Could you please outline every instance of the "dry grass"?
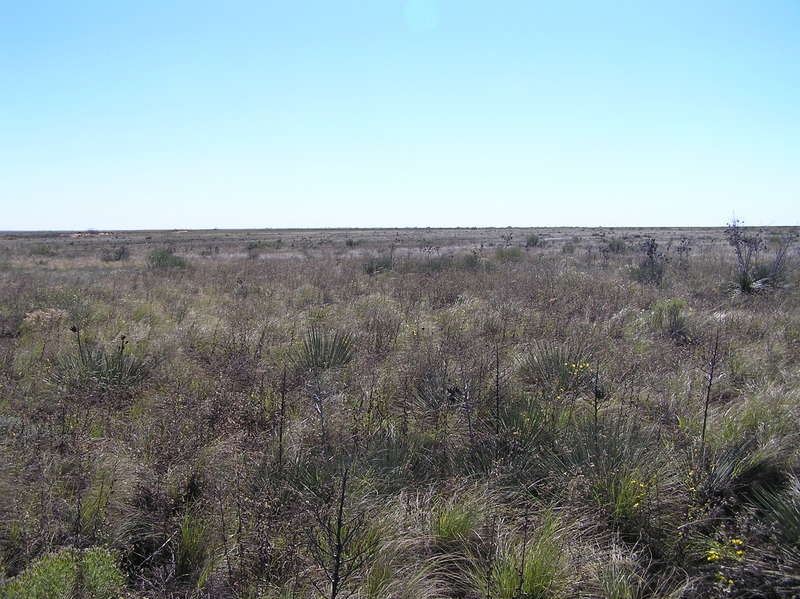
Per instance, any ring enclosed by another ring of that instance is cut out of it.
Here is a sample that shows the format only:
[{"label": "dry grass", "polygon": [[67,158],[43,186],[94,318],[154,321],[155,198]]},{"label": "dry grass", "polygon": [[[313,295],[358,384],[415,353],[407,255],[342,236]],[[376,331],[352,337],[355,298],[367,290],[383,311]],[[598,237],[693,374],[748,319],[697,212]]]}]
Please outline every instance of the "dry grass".
[{"label": "dry grass", "polygon": [[[721,229],[616,229],[294,230],[0,234],[0,497],[0,587],[21,596],[50,591],[100,597],[91,580],[124,581],[124,597],[209,597],[633,597],[794,596],[798,547],[780,519],[797,514],[800,309],[796,272],[790,270],[784,286],[746,294],[732,290],[738,263]],[[80,564],[80,555],[106,555],[87,575],[58,578],[56,554]],[[652,237],[664,255],[663,278],[642,277],[643,244]],[[183,267],[153,268],[147,257],[165,248],[186,262]],[[789,230],[769,229],[763,235],[776,249]],[[719,337],[719,360],[709,388],[710,351]],[[701,446],[705,399],[709,399],[705,445]],[[130,375],[136,364],[147,364],[146,376]]]}]

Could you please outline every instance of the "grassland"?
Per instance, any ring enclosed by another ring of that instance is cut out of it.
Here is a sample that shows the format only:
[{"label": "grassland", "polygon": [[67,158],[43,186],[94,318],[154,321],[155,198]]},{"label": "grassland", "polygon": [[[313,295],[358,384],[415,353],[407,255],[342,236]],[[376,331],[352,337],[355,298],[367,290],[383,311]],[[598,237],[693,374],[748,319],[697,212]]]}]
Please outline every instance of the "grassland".
[{"label": "grassland", "polygon": [[800,595],[800,470],[797,421],[800,416],[800,295],[791,228],[741,232],[738,257],[724,229],[494,229],[304,230],[0,233],[0,597],[321,597],[604,598],[795,597]]}]

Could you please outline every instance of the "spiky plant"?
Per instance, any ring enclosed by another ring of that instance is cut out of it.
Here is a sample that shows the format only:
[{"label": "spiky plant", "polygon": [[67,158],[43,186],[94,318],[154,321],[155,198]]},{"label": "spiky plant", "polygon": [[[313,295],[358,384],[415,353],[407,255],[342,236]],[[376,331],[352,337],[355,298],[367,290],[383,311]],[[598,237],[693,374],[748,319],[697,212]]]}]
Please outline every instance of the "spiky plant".
[{"label": "spiky plant", "polygon": [[313,326],[305,335],[302,345],[294,351],[290,358],[291,362],[298,373],[305,373],[318,374],[324,371],[340,368],[348,365],[355,356],[355,345],[352,335],[346,332],[322,330]]},{"label": "spiky plant", "polygon": [[77,353],[71,353],[57,359],[57,367],[51,376],[51,382],[68,393],[84,393],[91,398],[105,398],[111,396],[127,398],[133,396],[139,387],[150,377],[159,361],[153,356],[142,357],[132,354],[126,353],[127,341],[126,336],[122,335],[116,347],[110,352],[101,346],[87,344],[81,337],[81,331],[75,325],[70,329],[76,334]]},{"label": "spiky plant", "polygon": [[519,375],[523,382],[532,387],[537,389],[548,399],[559,397],[586,389],[591,386],[593,370],[590,365],[589,350],[580,342],[570,342],[562,344],[552,341],[539,341],[533,347],[521,360],[519,368]]}]

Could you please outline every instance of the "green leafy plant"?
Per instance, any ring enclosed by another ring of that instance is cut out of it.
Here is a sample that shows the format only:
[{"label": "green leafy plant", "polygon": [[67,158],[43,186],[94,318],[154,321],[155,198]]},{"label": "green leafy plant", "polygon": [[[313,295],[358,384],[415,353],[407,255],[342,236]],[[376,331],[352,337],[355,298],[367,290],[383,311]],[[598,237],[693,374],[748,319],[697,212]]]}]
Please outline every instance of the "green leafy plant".
[{"label": "green leafy plant", "polygon": [[607,248],[610,253],[617,254],[622,254],[626,252],[627,246],[625,240],[621,238],[615,237],[607,241]]},{"label": "green leafy plant", "polygon": [[686,330],[686,318],[683,312],[686,306],[686,301],[682,299],[673,299],[669,300],[659,300],[653,306],[651,313],[651,320],[653,329],[661,332],[672,339],[686,341],[688,337]]},{"label": "green leafy plant", "polygon": [[129,248],[125,245],[120,245],[112,249],[104,248],[101,254],[101,260],[105,262],[110,262],[123,261],[128,259],[130,255]]},{"label": "green leafy plant", "polygon": [[515,599],[522,598],[543,599],[562,596],[568,579],[568,560],[563,547],[563,527],[551,511],[546,511],[540,522],[530,522],[527,516],[523,526],[519,530],[500,532],[494,544],[494,552],[487,561],[475,558],[468,564],[466,575],[471,587],[480,591],[487,597],[502,599]]}]

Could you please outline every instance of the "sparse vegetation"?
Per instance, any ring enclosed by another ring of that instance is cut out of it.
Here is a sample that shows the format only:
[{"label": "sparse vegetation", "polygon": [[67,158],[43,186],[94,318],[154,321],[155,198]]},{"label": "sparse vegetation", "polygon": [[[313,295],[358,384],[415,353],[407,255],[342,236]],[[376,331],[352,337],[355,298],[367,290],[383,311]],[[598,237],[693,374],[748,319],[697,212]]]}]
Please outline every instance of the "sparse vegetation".
[{"label": "sparse vegetation", "polygon": [[[313,597],[486,597],[791,598],[799,595],[800,483],[796,423],[800,415],[800,298],[791,229],[767,229],[760,234],[721,229],[617,231],[609,243],[603,230],[546,231],[547,245],[527,243],[532,230],[271,231],[78,234],[4,234],[0,247],[0,597],[238,598]],[[749,276],[754,293],[731,285],[732,272]],[[125,260],[105,259],[120,247],[130,248]],[[627,252],[610,249],[615,239],[628,239]]]}]

